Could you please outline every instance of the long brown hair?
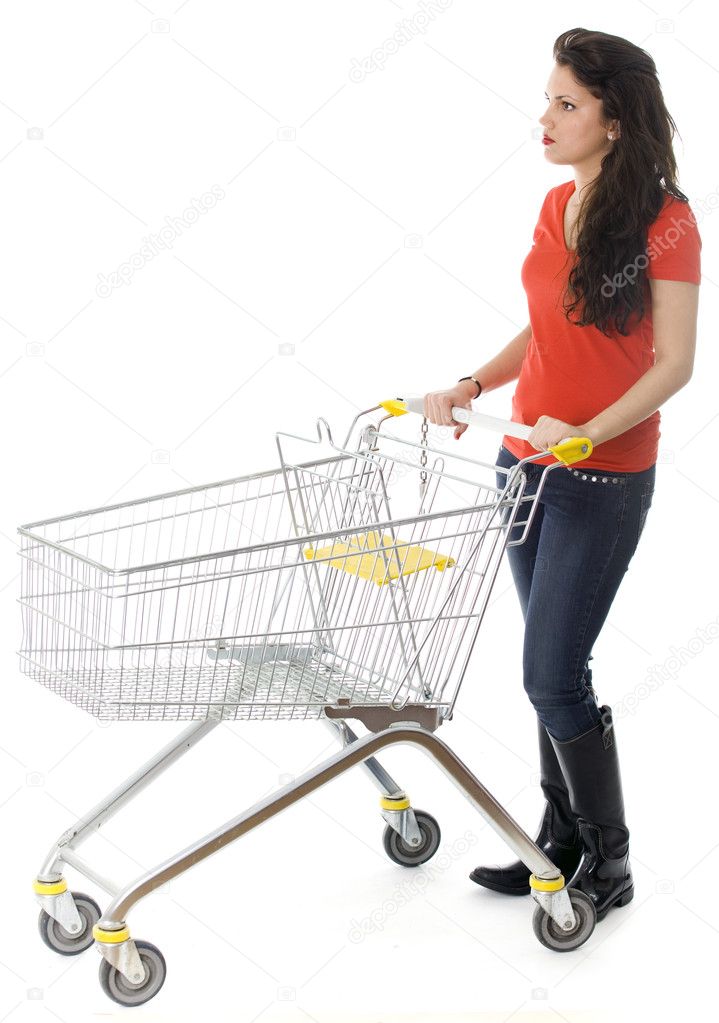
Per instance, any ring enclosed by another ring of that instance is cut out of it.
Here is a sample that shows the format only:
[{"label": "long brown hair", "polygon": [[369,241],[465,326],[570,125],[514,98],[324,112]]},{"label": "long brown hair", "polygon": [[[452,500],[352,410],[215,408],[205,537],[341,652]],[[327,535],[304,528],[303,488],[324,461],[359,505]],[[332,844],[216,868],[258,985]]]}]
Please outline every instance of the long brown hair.
[{"label": "long brown hair", "polygon": [[[673,135],[679,132],[665,105],[654,61],[647,52],[622,37],[576,27],[561,34],[554,43],[553,56],[557,64],[569,67],[577,81],[602,102],[601,115],[605,123],[616,118],[620,123],[619,136],[601,162],[601,171],[588,192],[577,225],[576,260],[569,275],[564,307],[568,320],[581,305],[581,318],[570,321],[582,326],[592,324],[610,338],[613,330],[626,337],[628,319],[634,314],[640,320],[645,312],[646,259],[637,259],[646,253],[648,228],[660,213],[667,193],[688,204],[687,196],[678,189],[676,162],[672,146]],[[621,287],[607,287],[607,280],[614,281],[619,274],[623,281]],[[628,266],[632,268],[630,275],[623,273]]]}]

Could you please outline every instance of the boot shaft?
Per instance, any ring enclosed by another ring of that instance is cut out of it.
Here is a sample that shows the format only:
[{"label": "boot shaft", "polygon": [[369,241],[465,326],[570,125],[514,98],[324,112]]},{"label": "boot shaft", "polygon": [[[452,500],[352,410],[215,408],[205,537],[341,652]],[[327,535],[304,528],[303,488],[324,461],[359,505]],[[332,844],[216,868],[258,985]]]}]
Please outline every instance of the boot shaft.
[{"label": "boot shaft", "polygon": [[610,707],[604,705],[599,708],[603,719],[594,727],[577,737],[564,741],[549,736],[568,789],[571,808],[576,817],[598,827],[605,856],[611,859],[627,855],[629,834],[625,821],[623,797],[614,726]]},{"label": "boot shaft", "polygon": [[574,848],[578,841],[578,832],[577,819],[571,808],[568,788],[550,736],[541,720],[537,716],[540,769],[540,784],[546,801],[545,812],[540,832],[540,838],[553,840],[556,845],[568,848]]}]

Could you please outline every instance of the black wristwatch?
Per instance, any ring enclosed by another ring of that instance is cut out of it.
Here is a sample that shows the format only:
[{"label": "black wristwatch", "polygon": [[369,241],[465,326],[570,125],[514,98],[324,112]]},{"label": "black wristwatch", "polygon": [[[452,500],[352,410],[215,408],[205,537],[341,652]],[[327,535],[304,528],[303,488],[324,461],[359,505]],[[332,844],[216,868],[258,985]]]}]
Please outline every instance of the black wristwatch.
[{"label": "black wristwatch", "polygon": [[459,378],[459,382],[470,379],[476,384],[478,389],[476,397],[480,397],[479,396],[482,392],[482,387],[479,381],[472,375]]}]

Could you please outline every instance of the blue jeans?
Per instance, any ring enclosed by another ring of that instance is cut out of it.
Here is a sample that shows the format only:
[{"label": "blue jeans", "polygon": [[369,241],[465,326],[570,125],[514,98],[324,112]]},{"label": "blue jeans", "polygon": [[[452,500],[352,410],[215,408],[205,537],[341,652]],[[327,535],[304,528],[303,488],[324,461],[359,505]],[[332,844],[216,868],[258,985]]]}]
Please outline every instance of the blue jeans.
[{"label": "blue jeans", "polygon": [[[536,506],[533,522],[524,543],[506,550],[524,618],[523,685],[538,716],[550,734],[562,742],[585,733],[602,719],[592,687],[592,673],[587,661],[639,541],[654,490],[656,465],[640,472],[615,472],[588,468],[581,463],[550,469]],[[546,467],[530,463],[523,468],[528,480],[525,494],[536,494],[539,480]],[[519,459],[501,444],[496,465],[508,468],[518,463]],[[529,504],[520,504],[516,521],[526,520]],[[524,527],[513,526],[507,540],[518,539]],[[498,488],[506,485],[506,475],[496,472]],[[505,522],[510,508],[503,512]]]}]

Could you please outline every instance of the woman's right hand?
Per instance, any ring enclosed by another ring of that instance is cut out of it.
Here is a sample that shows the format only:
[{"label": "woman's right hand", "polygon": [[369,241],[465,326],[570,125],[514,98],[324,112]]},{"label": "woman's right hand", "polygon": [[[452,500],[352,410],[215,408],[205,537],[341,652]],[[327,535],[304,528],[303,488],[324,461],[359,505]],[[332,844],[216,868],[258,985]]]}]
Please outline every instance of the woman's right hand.
[{"label": "woman's right hand", "polygon": [[[465,423],[458,423],[452,416],[451,409],[456,406],[472,411],[472,397],[476,391],[474,381],[461,382],[451,389],[425,393],[424,400],[424,415],[432,423],[438,425],[455,426],[454,438],[459,439],[469,426]],[[467,384],[471,385],[471,393],[467,385]]]}]

